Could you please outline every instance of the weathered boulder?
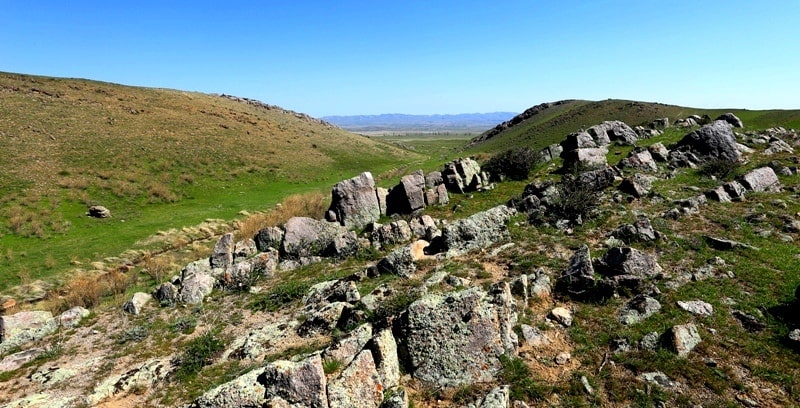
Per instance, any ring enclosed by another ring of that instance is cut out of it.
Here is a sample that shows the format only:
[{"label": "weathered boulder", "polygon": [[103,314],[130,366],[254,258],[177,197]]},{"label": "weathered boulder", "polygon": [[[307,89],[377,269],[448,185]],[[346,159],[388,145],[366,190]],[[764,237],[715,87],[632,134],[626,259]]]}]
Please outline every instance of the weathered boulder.
[{"label": "weathered boulder", "polygon": [[640,277],[655,277],[660,275],[663,271],[660,265],[656,261],[655,256],[630,247],[614,247],[609,250],[597,263],[596,267],[599,273],[607,276],[630,275]]},{"label": "weathered boulder", "polygon": [[571,171],[574,169],[591,169],[606,166],[607,162],[606,156],[608,152],[607,148],[602,147],[600,148],[583,148],[562,152],[562,158],[564,159],[563,168],[567,171]]},{"label": "weathered boulder", "polygon": [[613,185],[617,176],[621,173],[614,167],[605,167],[598,169],[586,171],[579,174],[577,178],[577,181],[580,185],[588,187],[592,191],[601,191]]},{"label": "weathered boulder", "polygon": [[553,144],[546,147],[540,151],[538,157],[541,162],[549,162],[555,159],[560,157],[563,152],[563,147],[559,144]]},{"label": "weathered boulder", "polygon": [[399,184],[391,189],[387,198],[387,215],[398,214],[409,214],[425,207],[425,180],[423,170],[419,170],[409,175],[403,176]]},{"label": "weathered boulder", "polygon": [[462,255],[473,250],[486,248],[495,243],[506,240],[510,237],[506,223],[517,211],[504,205],[500,205],[485,211],[477,213],[467,218],[456,221],[444,227],[442,231],[442,240],[447,257]]},{"label": "weathered boulder", "polygon": [[330,408],[376,408],[382,403],[384,387],[379,378],[372,355],[369,350],[364,350],[358,354],[351,364],[344,369],[340,375],[328,382],[327,390],[328,394],[328,403]]},{"label": "weathered boulder", "polygon": [[658,312],[661,308],[661,304],[654,298],[644,295],[638,295],[627,301],[618,314],[618,320],[624,325],[630,325],[640,322]]},{"label": "weathered boulder", "polygon": [[219,239],[215,245],[209,260],[211,268],[215,269],[219,268],[224,270],[230,267],[233,263],[234,239],[233,233],[226,233]]},{"label": "weathered boulder", "polygon": [[381,217],[380,205],[375,190],[375,182],[370,172],[364,172],[358,176],[337,183],[332,190],[332,200],[328,212],[328,221],[337,222],[350,229],[359,229],[371,222],[375,222]]},{"label": "weathered boulder", "polygon": [[741,177],[741,184],[748,190],[759,192],[773,192],[780,191],[781,187],[781,184],[773,169],[769,167],[762,167],[752,170]]},{"label": "weathered boulder", "polygon": [[609,235],[614,237],[627,243],[638,242],[649,242],[657,240],[660,234],[652,227],[650,220],[646,217],[640,217],[632,224],[624,224],[619,227],[610,233]]},{"label": "weathered boulder", "polygon": [[332,251],[336,239],[346,235],[350,235],[350,231],[343,227],[335,223],[327,222],[305,217],[292,217],[284,225],[285,232],[280,252],[281,257],[292,259],[315,256],[323,256]]},{"label": "weathered boulder", "polygon": [[178,288],[170,282],[164,282],[156,288],[154,292],[153,297],[158,301],[160,306],[173,306],[178,299]]},{"label": "weathered boulder", "polygon": [[284,233],[283,229],[276,227],[267,227],[260,230],[259,231],[254,238],[257,249],[262,252],[266,252],[271,248],[279,250],[283,239]]},{"label": "weathered boulder", "polygon": [[131,299],[126,302],[122,305],[122,309],[126,312],[131,314],[136,315],[140,314],[145,305],[153,298],[150,294],[141,292],[135,292]]},{"label": "weathered boulder", "polygon": [[510,403],[510,390],[508,385],[493,388],[483,399],[478,406],[478,408],[508,408]]},{"label": "weathered boulder", "polygon": [[449,197],[446,186],[444,184],[440,184],[432,188],[427,188],[425,191],[425,202],[426,206],[445,205],[449,203]]},{"label": "weathered boulder", "polygon": [[374,358],[377,372],[380,380],[385,388],[392,388],[399,385],[401,375],[398,354],[397,344],[391,329],[387,328],[378,332],[372,339],[368,346],[370,349]]},{"label": "weathered boulder", "polygon": [[220,407],[233,408],[259,408],[263,407],[266,401],[265,396],[265,387],[258,382],[258,378],[264,371],[260,369],[255,369],[233,380],[218,386],[206,392],[186,408],[216,408]]},{"label": "weathered boulder", "polygon": [[526,344],[532,347],[536,348],[548,345],[551,343],[551,339],[547,335],[537,328],[525,324],[521,324],[521,332],[524,340]]},{"label": "weathered boulder", "polygon": [[548,315],[548,317],[552,319],[561,325],[565,327],[571,327],[573,320],[572,312],[568,309],[563,307],[557,307],[552,309]]},{"label": "weathered boulder", "polygon": [[376,248],[379,249],[385,245],[394,245],[409,242],[412,238],[412,231],[408,222],[404,220],[399,220],[386,224],[373,224],[373,230],[371,234],[371,241]]},{"label": "weathered boulder", "polygon": [[79,306],[75,306],[59,315],[58,320],[61,327],[68,328],[76,327],[84,317],[85,318],[90,315],[90,311],[84,308]]},{"label": "weathered boulder", "polygon": [[674,326],[667,331],[664,336],[664,342],[669,349],[674,352],[680,357],[686,357],[702,340],[695,325],[692,322],[684,325],[678,325]]},{"label": "weathered boulder", "polygon": [[411,304],[408,309],[403,326],[404,339],[412,375],[424,382],[436,386],[458,386],[494,380],[494,374],[500,367],[499,356],[514,352],[517,340],[512,328],[516,323],[515,304],[507,284],[501,283],[492,288],[491,294],[478,287],[445,294],[439,293],[430,294]]},{"label": "weathered boulder", "polygon": [[692,301],[677,301],[677,305],[682,309],[693,314],[701,316],[710,316],[713,312],[713,306],[706,302],[698,300],[694,300]]},{"label": "weathered boulder", "polygon": [[427,214],[412,218],[408,223],[408,225],[413,235],[420,239],[423,239],[429,241],[441,235],[441,231],[439,231],[436,220]]},{"label": "weathered boulder", "polygon": [[38,340],[54,332],[58,327],[58,322],[49,311],[24,311],[12,315],[0,316],[0,355],[15,347],[23,345],[30,342]]},{"label": "weathered boulder", "polygon": [[333,302],[323,306],[319,309],[315,311],[298,327],[297,332],[300,336],[307,337],[315,334],[326,333],[340,326],[340,323],[345,321],[353,309],[352,304],[345,302]]},{"label": "weathered boulder", "polygon": [[432,189],[440,185],[444,185],[444,180],[441,171],[433,171],[425,174],[425,187],[428,189]]},{"label": "weathered boulder", "polygon": [[719,116],[714,120],[718,121],[722,121],[726,122],[732,126],[738,128],[742,128],[743,126],[743,122],[737,116],[732,113],[726,113]]},{"label": "weathered boulder", "polygon": [[385,273],[392,274],[407,278],[411,277],[416,270],[414,249],[412,245],[407,245],[395,249],[378,262],[377,267],[380,273]]},{"label": "weathered boulder", "polygon": [[345,279],[341,279],[317,283],[310,288],[304,296],[302,300],[303,304],[307,306],[306,310],[316,310],[330,303],[337,302],[345,302],[354,303],[360,300],[360,296],[356,283]]},{"label": "weathered boulder", "polygon": [[588,132],[584,131],[568,134],[566,137],[560,144],[562,151],[569,151],[578,149],[583,148],[595,148],[599,147],[593,138]]},{"label": "weathered boulder", "polygon": [[723,186],[718,186],[710,190],[703,192],[708,199],[716,201],[725,203],[726,202],[731,202],[732,199]]},{"label": "weathered boulder", "polygon": [[353,360],[359,352],[361,352],[370,340],[373,332],[372,325],[367,323],[358,327],[343,337],[336,340],[327,348],[323,352],[321,356],[324,361],[338,361],[342,367],[347,367]]},{"label": "weathered boulder", "polygon": [[446,164],[442,172],[443,179],[448,191],[462,194],[468,192],[475,191],[484,187],[488,180],[483,180],[480,165],[474,160],[470,158],[462,158],[453,161]]},{"label": "weathered boulder", "polygon": [[656,172],[658,169],[654,159],[649,150],[643,149],[639,149],[631,152],[628,157],[620,161],[619,166],[621,168],[628,168],[640,171],[652,172]]},{"label": "weathered boulder", "polygon": [[624,144],[635,144],[638,138],[634,130],[632,129],[625,123],[620,121],[606,121],[602,123],[591,127],[587,131],[594,139],[599,146],[609,145],[611,141],[617,141]]},{"label": "weathered boulder", "polygon": [[246,238],[246,239],[236,242],[234,246],[233,255],[233,262],[235,263],[243,261],[257,254],[258,250],[254,239],[250,238]]},{"label": "weathered boulder", "polygon": [[672,125],[683,128],[687,128],[697,126],[699,125],[697,121],[694,118],[691,117],[687,118],[679,118],[674,121]]},{"label": "weathered boulder", "polygon": [[557,289],[574,296],[588,295],[590,290],[594,288],[596,284],[594,268],[591,261],[590,252],[588,246],[584,245],[577,249],[569,261],[568,267],[563,272],[557,283]]},{"label": "weathered boulder", "polygon": [[646,139],[658,136],[662,134],[662,131],[657,129],[641,126],[637,126],[632,129],[636,132],[639,139]]},{"label": "weathered boulder", "polygon": [[376,187],[376,195],[378,200],[381,217],[387,215],[387,202],[389,191],[388,189],[381,187]]},{"label": "weathered boulder", "polygon": [[188,275],[184,274],[181,283],[181,287],[179,293],[179,298],[181,302],[188,304],[197,304],[202,303],[204,297],[212,293],[216,279],[209,275],[204,273],[193,273]]},{"label": "weathered boulder", "polygon": [[322,360],[317,353],[299,362],[293,362],[281,360],[273,362],[266,366],[262,374],[258,376],[257,381],[265,387],[265,399],[269,400],[274,397],[278,397],[291,404],[303,407],[316,408],[329,408],[326,391],[327,383],[322,364]]},{"label": "weathered boulder", "polygon": [[730,181],[732,182],[727,182],[722,185],[725,191],[730,197],[734,201],[740,201],[744,199],[746,191],[745,187],[740,183],[736,181]]},{"label": "weathered boulder", "polygon": [[667,162],[669,159],[669,150],[660,142],[659,142],[647,147],[650,153],[652,158],[657,161],[662,162]]},{"label": "weathered boulder", "polygon": [[89,217],[105,219],[103,218],[111,218],[112,216],[110,210],[103,206],[98,205],[94,205],[89,207],[87,214]]},{"label": "weathered boulder", "polygon": [[656,179],[656,177],[639,174],[638,173],[626,178],[620,183],[619,190],[627,194],[629,194],[637,198],[641,198],[647,196],[652,188],[652,184]]},{"label": "weathered boulder", "polygon": [[688,134],[676,144],[677,149],[685,151],[690,151],[703,158],[708,159],[723,160],[733,162],[738,161],[740,157],[740,153],[737,146],[736,140],[731,127],[727,122],[721,121],[716,121],[711,124],[703,127]]}]

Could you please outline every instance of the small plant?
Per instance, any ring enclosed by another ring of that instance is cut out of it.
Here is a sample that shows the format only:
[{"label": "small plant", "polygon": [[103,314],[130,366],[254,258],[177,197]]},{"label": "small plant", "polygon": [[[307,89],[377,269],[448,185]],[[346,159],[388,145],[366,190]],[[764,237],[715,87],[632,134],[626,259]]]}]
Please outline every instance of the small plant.
[{"label": "small plant", "polygon": [[301,298],[307,291],[309,287],[307,283],[300,281],[288,281],[280,284],[273,288],[266,294],[251,302],[249,306],[252,310],[259,311],[276,311],[282,306],[293,301]]},{"label": "small plant", "polygon": [[737,176],[741,167],[741,163],[737,161],[728,160],[720,158],[710,159],[703,163],[698,170],[700,174],[718,179],[727,181],[731,180]]},{"label": "small plant", "polygon": [[118,338],[118,344],[124,344],[130,342],[138,342],[146,339],[149,334],[149,328],[146,326],[133,326],[124,331]]},{"label": "small plant", "polygon": [[494,178],[506,177],[512,180],[526,180],[529,176],[531,169],[538,161],[537,154],[533,149],[525,147],[518,147],[506,150],[493,156],[483,165],[482,170],[486,171]]},{"label": "small plant", "polygon": [[192,316],[185,316],[177,319],[172,325],[172,329],[176,332],[184,334],[189,334],[193,333],[197,324],[197,319]]},{"label": "small plant", "polygon": [[342,367],[342,363],[340,360],[336,359],[326,359],[323,363],[323,370],[326,375],[329,375],[336,372]]},{"label": "small plant", "polygon": [[589,185],[580,181],[579,178],[572,175],[565,175],[557,185],[557,192],[552,204],[551,212],[555,219],[554,220],[562,219],[575,220],[581,219],[585,220],[593,210],[597,208],[600,203],[600,196],[598,191],[596,191]]},{"label": "small plant", "polygon": [[217,331],[208,331],[189,341],[185,346],[185,350],[179,358],[177,362],[178,368],[175,373],[176,378],[180,381],[184,381],[193,377],[202,370],[202,368],[212,363],[214,358],[224,349],[224,342],[218,335]]}]

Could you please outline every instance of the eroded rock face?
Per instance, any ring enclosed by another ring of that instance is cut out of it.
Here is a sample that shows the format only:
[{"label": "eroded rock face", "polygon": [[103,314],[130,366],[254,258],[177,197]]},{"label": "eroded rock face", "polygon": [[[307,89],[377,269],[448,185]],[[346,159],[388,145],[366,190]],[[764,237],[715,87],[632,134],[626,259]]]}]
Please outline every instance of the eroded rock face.
[{"label": "eroded rock face", "polygon": [[242,408],[259,408],[263,407],[266,401],[265,396],[265,387],[257,382],[257,378],[263,371],[259,369],[255,369],[231,381],[218,386],[208,391],[187,407],[190,408],[215,408],[219,407]]},{"label": "eroded rock face", "polygon": [[517,340],[512,329],[516,322],[515,304],[507,283],[495,285],[491,294],[478,287],[446,294],[431,294],[413,303],[408,309],[403,328],[407,352],[413,376],[427,383],[437,386],[457,386],[493,380],[495,372],[500,368],[499,356],[505,353],[513,353]]},{"label": "eroded rock face", "polygon": [[469,158],[458,159],[446,164],[442,174],[443,180],[448,191],[461,194],[477,190],[484,187],[484,185],[487,180],[483,180],[480,165],[474,160]]},{"label": "eroded rock face", "polygon": [[387,198],[387,212],[389,215],[394,214],[409,214],[425,207],[425,179],[422,169],[409,175],[403,176],[399,184],[391,189]]},{"label": "eroded rock face", "polygon": [[371,222],[375,222],[379,219],[381,214],[380,205],[376,193],[374,180],[370,172],[365,172],[353,178],[339,182],[332,188],[332,201],[328,211],[332,216],[328,217],[328,221],[335,221],[348,228],[353,229],[361,228]]},{"label": "eroded rock face", "polygon": [[358,354],[351,364],[345,368],[339,376],[331,380],[327,385],[329,408],[377,408],[383,399],[384,386],[380,381],[371,352],[367,349]]},{"label": "eroded rock face", "polygon": [[516,212],[514,209],[501,205],[485,211],[477,213],[467,218],[456,221],[442,229],[442,237],[447,256],[458,256],[473,250],[484,248],[501,241],[509,239],[508,229],[505,222]]},{"label": "eroded rock face", "polygon": [[258,376],[257,380],[265,389],[265,399],[269,400],[275,397],[281,398],[290,404],[313,408],[329,408],[326,392],[327,383],[320,356],[315,354],[300,362],[276,361],[266,366],[262,374]]},{"label": "eroded rock face", "polygon": [[702,157],[733,162],[738,161],[740,157],[740,153],[730,124],[723,121],[716,121],[686,135],[683,139],[677,143],[677,147],[682,150],[688,150]]},{"label": "eroded rock face", "polygon": [[58,327],[58,322],[49,311],[26,311],[7,316],[0,316],[0,355],[15,347],[40,339],[49,334],[53,333]]}]

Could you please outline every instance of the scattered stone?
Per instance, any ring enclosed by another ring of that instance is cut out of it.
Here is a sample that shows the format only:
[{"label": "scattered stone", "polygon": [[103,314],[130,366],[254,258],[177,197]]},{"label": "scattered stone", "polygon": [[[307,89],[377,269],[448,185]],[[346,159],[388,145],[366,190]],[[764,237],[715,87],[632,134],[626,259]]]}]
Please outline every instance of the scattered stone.
[{"label": "scattered stone", "polygon": [[328,403],[330,408],[374,408],[379,406],[383,399],[384,386],[380,381],[371,352],[365,349],[355,358],[351,364],[344,369],[340,375],[328,382],[327,390],[328,394]]},{"label": "scattered stone", "polygon": [[[797,346],[800,346],[800,329],[794,329],[789,333],[788,338],[791,341]],[[0,371],[2,371],[1,368]]]},{"label": "scattered stone", "polygon": [[92,406],[96,405],[103,400],[124,393],[131,391],[132,389],[141,387],[148,389],[153,387],[160,382],[164,380],[170,374],[172,367],[171,361],[168,359],[152,359],[122,374],[110,377],[94,388],[93,393],[86,398],[87,402]]},{"label": "scattered stone", "polygon": [[562,273],[556,287],[574,296],[580,296],[587,295],[589,291],[593,289],[596,284],[594,267],[593,267],[588,246],[582,245],[573,255],[570,259],[568,268]]},{"label": "scattered stone", "polygon": [[640,277],[657,277],[661,275],[663,271],[661,267],[656,261],[655,256],[629,247],[615,247],[610,249],[597,263],[597,270],[602,274],[607,276],[630,275]]},{"label": "scattered stone", "polygon": [[628,243],[637,242],[651,242],[657,240],[660,234],[655,230],[653,228],[650,221],[647,217],[639,217],[635,223],[631,224],[624,224],[619,227],[610,233],[609,235]]},{"label": "scattered stone", "polygon": [[408,242],[413,238],[413,232],[409,223],[404,220],[399,220],[383,225],[375,223],[372,226],[371,240],[376,249],[379,249],[385,245],[394,245]]},{"label": "scattered stone", "polygon": [[551,293],[551,281],[549,276],[543,273],[537,276],[535,280],[530,284],[529,289],[529,296],[535,298],[546,298],[550,297]]},{"label": "scattered stone", "polygon": [[431,293],[409,305],[403,329],[412,376],[426,383],[437,386],[460,386],[480,382],[493,381],[495,371],[500,369],[499,355],[514,352],[517,340],[512,328],[516,325],[516,306],[507,283],[498,283],[488,293],[477,287],[450,293]]},{"label": "scattered stone", "polygon": [[645,149],[639,149],[631,152],[628,157],[620,161],[619,166],[621,168],[629,168],[640,171],[651,172],[659,171],[654,159],[649,150]]},{"label": "scattered stone", "polygon": [[617,354],[627,353],[627,352],[631,351],[631,345],[627,338],[613,338],[610,343],[610,349],[612,353]]},{"label": "scattered stone", "polygon": [[703,316],[710,316],[713,312],[713,306],[706,302],[698,300],[692,301],[677,301],[678,306],[682,309],[693,314]]},{"label": "scattered stone", "polygon": [[546,147],[539,152],[539,158],[541,162],[549,162],[555,159],[560,157],[564,149],[560,144],[553,144]]},{"label": "scattered stone", "polygon": [[346,302],[334,302],[326,305],[316,311],[309,317],[298,327],[297,332],[300,336],[307,337],[315,334],[326,333],[331,331],[339,326],[341,322],[347,318],[354,307]]},{"label": "scattered stone", "polygon": [[758,332],[762,331],[766,328],[766,324],[758,320],[758,318],[750,314],[734,309],[731,313],[733,317],[735,317],[746,330],[750,332]]},{"label": "scattered stone", "polygon": [[500,205],[490,209],[456,221],[444,227],[442,231],[442,241],[448,257],[459,256],[474,250],[486,248],[496,243],[510,238],[506,224],[511,216],[515,214],[515,210],[504,205]]},{"label": "scattered stone", "polygon": [[639,347],[644,350],[655,350],[658,348],[660,340],[660,335],[656,332],[650,332],[642,337],[639,343]]},{"label": "scattered stone", "polygon": [[331,191],[332,200],[325,219],[332,222],[337,222],[350,229],[359,229],[372,222],[377,222],[381,215],[381,211],[374,180],[370,172],[364,172],[358,176],[337,183]]},{"label": "scattered stone", "polygon": [[723,251],[727,251],[741,248],[742,249],[759,250],[752,246],[736,241],[708,236],[704,236],[705,240],[708,245],[714,249]]},{"label": "scattered stone", "polygon": [[660,162],[665,162],[669,161],[669,150],[660,142],[659,142],[647,147],[653,159]]},{"label": "scattered stone", "polygon": [[666,118],[660,118],[656,119],[651,122],[650,121],[649,127],[655,129],[663,129],[669,126],[670,125],[669,118],[665,117]]},{"label": "scattered stone", "polygon": [[264,371],[260,369],[255,369],[233,380],[218,386],[206,392],[186,408],[215,408],[219,407],[242,408],[259,408],[265,405],[265,387],[258,382],[258,378]]},{"label": "scattered stone", "polygon": [[593,388],[589,382],[588,378],[585,376],[581,376],[580,381],[583,386],[586,393],[591,396],[594,396],[595,392],[594,388]]},{"label": "scattered stone", "polygon": [[638,295],[626,302],[626,303],[619,312],[618,319],[623,325],[631,325],[640,322],[658,312],[661,308],[661,304],[654,298],[644,295]]},{"label": "scattered stone", "polygon": [[317,353],[303,360],[298,362],[293,362],[281,360],[273,362],[266,366],[262,374],[258,376],[257,381],[265,387],[265,399],[269,400],[274,397],[278,397],[293,405],[317,408],[329,408],[326,391],[327,383],[323,368],[322,361]]},{"label": "scattered stone", "polygon": [[732,126],[738,128],[742,128],[743,126],[741,119],[740,119],[732,113],[725,113],[716,118],[715,121],[724,121],[728,123]]},{"label": "scattered stone", "polygon": [[522,323],[521,328],[521,332],[525,343],[532,347],[537,348],[549,345],[551,342],[550,338],[547,335],[536,328]]},{"label": "scattered stone", "polygon": [[87,216],[95,218],[99,218],[103,219],[112,217],[110,210],[103,206],[97,205],[94,206],[90,206],[88,211]]},{"label": "scattered stone", "polygon": [[509,386],[504,386],[496,387],[489,391],[489,392],[479,404],[476,408],[508,408],[510,401]]},{"label": "scattered stone", "polygon": [[403,388],[388,391],[388,397],[381,403],[380,408],[409,408],[409,403],[408,394]]},{"label": "scattered stone", "polygon": [[665,343],[670,350],[674,352],[680,357],[685,357],[702,341],[696,327],[692,322],[684,325],[676,325],[669,329],[665,335]]},{"label": "scattered stone", "polygon": [[639,375],[639,378],[644,381],[657,385],[665,389],[675,389],[680,387],[680,383],[678,383],[672,380],[665,374],[661,372],[650,372]]},{"label": "scattered stone", "polygon": [[81,320],[89,316],[91,312],[88,310],[80,306],[76,306],[62,313],[58,318],[60,326],[64,328],[71,328],[75,327],[80,324]]},{"label": "scattered stone", "polygon": [[715,188],[704,192],[705,196],[712,200],[725,203],[733,201],[732,199],[723,186],[718,186]]},{"label": "scattered stone", "polygon": [[568,309],[561,307],[556,307],[550,311],[548,316],[560,324],[565,327],[571,327],[573,320],[572,313]]},{"label": "scattered stone", "polygon": [[158,286],[154,292],[153,297],[158,301],[160,306],[165,307],[169,307],[173,306],[178,299],[178,288],[170,282],[165,282]]},{"label": "scattered stone", "polygon": [[40,339],[54,332],[58,327],[58,321],[52,317],[52,313],[45,311],[24,311],[12,315],[0,316],[0,355],[14,348]]},{"label": "scattered stone", "polygon": [[746,191],[745,187],[737,181],[733,181],[722,184],[725,191],[730,197],[732,201],[739,201],[743,200],[745,195]]},{"label": "scattered stone", "polygon": [[647,196],[652,188],[652,184],[656,179],[655,177],[643,175],[638,173],[626,178],[620,183],[619,190],[627,194],[629,194],[637,198],[641,198]]},{"label": "scattered stone", "polygon": [[762,168],[755,169],[742,176],[741,183],[746,189],[758,192],[775,192],[780,191],[781,187],[780,181],[772,168],[768,167],[760,167]]},{"label": "scattered stone", "polygon": [[561,352],[556,356],[554,360],[556,364],[561,365],[565,365],[569,363],[571,359],[571,354],[568,352]]},{"label": "scattered stone", "polygon": [[135,292],[132,298],[123,304],[122,309],[127,312],[131,314],[136,315],[140,314],[142,310],[146,303],[150,301],[153,298],[150,294],[142,292]]},{"label": "scattered stone", "polygon": [[343,279],[335,280],[322,282],[314,285],[307,291],[302,300],[303,304],[307,306],[305,310],[317,310],[330,303],[337,302],[345,302],[354,303],[360,301],[360,296],[356,283],[352,281]]}]

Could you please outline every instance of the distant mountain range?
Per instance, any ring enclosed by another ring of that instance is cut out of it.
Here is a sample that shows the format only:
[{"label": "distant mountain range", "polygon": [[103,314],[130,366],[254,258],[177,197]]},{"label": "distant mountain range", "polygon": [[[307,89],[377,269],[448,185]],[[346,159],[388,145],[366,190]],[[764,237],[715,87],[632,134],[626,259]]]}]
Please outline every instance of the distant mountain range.
[{"label": "distant mountain range", "polygon": [[369,115],[337,116],[326,116],[321,119],[334,124],[344,129],[355,132],[382,132],[390,131],[397,132],[401,131],[410,132],[482,132],[514,117],[518,113],[512,112],[494,112],[490,113],[439,114],[429,115],[391,114]]}]

